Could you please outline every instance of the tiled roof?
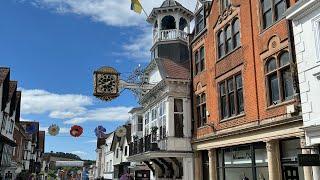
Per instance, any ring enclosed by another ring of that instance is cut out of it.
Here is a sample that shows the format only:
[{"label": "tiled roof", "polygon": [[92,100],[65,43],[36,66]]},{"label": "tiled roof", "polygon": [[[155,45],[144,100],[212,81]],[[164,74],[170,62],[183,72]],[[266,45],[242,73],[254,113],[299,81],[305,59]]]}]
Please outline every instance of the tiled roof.
[{"label": "tiled roof", "polygon": [[178,6],[182,6],[180,3],[174,0],[166,0],[162,3],[161,8],[167,7]]},{"label": "tiled roof", "polygon": [[175,62],[173,60],[167,59],[158,59],[156,60],[159,68],[160,73],[162,73],[163,78],[180,79],[185,80],[189,80],[190,78],[190,72],[188,66],[189,68],[189,61],[185,61],[187,62],[183,63],[184,64]]},{"label": "tiled roof", "polygon": [[5,79],[6,78],[10,71],[10,69],[9,68],[1,67],[0,68],[0,84],[2,84]]}]

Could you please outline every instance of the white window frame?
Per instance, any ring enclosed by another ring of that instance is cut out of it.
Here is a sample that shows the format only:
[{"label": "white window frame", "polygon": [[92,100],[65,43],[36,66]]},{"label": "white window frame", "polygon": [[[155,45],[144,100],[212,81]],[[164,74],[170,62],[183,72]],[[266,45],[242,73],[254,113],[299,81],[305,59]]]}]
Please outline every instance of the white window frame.
[{"label": "white window frame", "polygon": [[320,15],[319,15],[313,19],[312,22],[312,26],[313,26],[312,28],[314,32],[315,39],[316,55],[317,57],[316,62],[320,62]]}]

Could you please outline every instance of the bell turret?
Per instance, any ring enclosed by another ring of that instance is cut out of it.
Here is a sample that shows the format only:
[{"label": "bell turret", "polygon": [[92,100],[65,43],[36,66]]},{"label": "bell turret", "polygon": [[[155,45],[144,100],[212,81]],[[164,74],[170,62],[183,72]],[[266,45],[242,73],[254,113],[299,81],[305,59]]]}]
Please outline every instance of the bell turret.
[{"label": "bell turret", "polygon": [[153,25],[153,46],[151,49],[152,58],[169,58],[175,61],[184,61],[188,59],[188,55],[187,38],[190,31],[190,23],[193,18],[193,13],[174,0],[165,0],[160,7],[153,9],[149,16],[147,20],[149,23]]}]

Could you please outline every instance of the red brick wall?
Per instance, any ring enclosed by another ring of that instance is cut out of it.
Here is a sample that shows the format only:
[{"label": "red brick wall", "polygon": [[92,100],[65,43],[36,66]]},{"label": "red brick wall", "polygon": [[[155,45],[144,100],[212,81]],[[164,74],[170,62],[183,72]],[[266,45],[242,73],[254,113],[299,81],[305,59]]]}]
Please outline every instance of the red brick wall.
[{"label": "red brick wall", "polygon": [[[228,16],[222,16],[220,12],[220,4],[218,0],[213,0],[211,11],[207,21],[207,32],[193,41],[192,48],[193,51],[197,50],[203,44],[205,48],[205,62],[206,70],[194,77],[193,82],[194,91],[196,91],[200,82],[207,96],[207,109],[210,114],[207,120],[209,124],[214,124],[216,130],[220,130],[245,124],[251,122],[261,120],[280,115],[285,113],[285,106],[291,103],[296,103],[293,101],[287,102],[271,109],[267,107],[266,89],[264,71],[264,61],[261,57],[261,53],[265,52],[268,48],[269,40],[274,36],[278,36],[281,42],[288,41],[289,31],[288,26],[288,22],[284,19],[274,24],[266,30],[261,30],[260,23],[260,5],[258,0],[231,0],[233,7]],[[218,83],[223,80],[238,72],[242,73],[244,93],[244,99],[245,115],[225,122],[220,122]],[[218,60],[216,46],[216,36],[218,29],[237,15],[240,20],[241,47],[235,50],[224,58]],[[195,123],[195,137],[199,138],[210,134],[214,130],[209,126],[198,128]],[[294,4],[294,0],[290,0],[290,5]],[[196,106],[194,106],[194,112],[196,112]],[[197,121],[196,116],[194,116],[196,123]]]}]

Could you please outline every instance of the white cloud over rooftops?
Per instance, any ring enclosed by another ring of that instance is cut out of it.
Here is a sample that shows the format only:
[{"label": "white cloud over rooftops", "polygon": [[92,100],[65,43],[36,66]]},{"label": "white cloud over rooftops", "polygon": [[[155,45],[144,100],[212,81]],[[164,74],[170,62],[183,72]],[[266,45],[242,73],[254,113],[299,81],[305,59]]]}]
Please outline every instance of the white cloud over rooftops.
[{"label": "white cloud over rooftops", "polygon": [[87,121],[97,121],[101,122],[110,121],[127,121],[129,117],[128,113],[132,107],[126,106],[105,107],[103,108],[94,106],[94,99],[88,96],[77,94],[62,94],[52,93],[45,90],[33,89],[22,89],[22,98],[21,111],[22,115],[45,115],[53,119],[62,119],[64,122],[64,124],[78,124],[83,123]]}]

